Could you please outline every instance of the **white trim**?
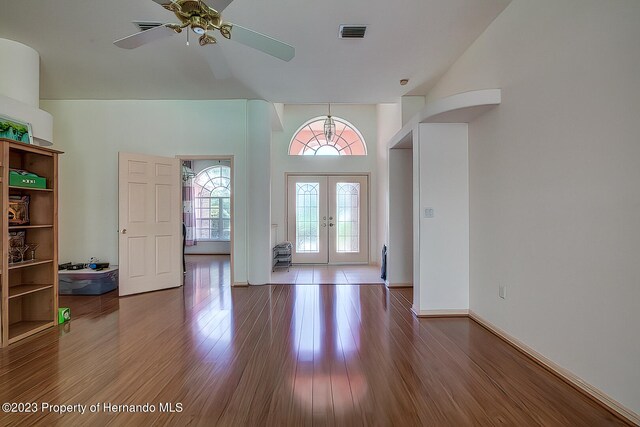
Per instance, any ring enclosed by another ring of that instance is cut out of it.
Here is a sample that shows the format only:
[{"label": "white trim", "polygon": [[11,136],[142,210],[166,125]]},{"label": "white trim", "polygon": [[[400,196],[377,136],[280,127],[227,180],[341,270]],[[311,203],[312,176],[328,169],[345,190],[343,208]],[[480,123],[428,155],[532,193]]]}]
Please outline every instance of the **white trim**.
[{"label": "white trim", "polygon": [[469,309],[469,317],[538,363],[548,370],[556,375],[585,394],[598,402],[617,415],[634,424],[640,425],[640,415],[627,408],[603,392],[556,363],[547,358],[519,340],[491,323],[473,311]]},{"label": "white trim", "polygon": [[410,309],[416,317],[467,317],[469,314],[469,310],[465,309],[450,309],[428,310],[419,310],[414,306]]},{"label": "white trim", "polygon": [[232,285],[234,287],[238,287],[249,286],[249,283],[247,282],[233,282]]},{"label": "white trim", "polygon": [[389,288],[408,288],[408,287],[412,288],[413,286],[413,284],[408,282],[406,283],[391,283],[387,281],[385,281],[385,285]]}]

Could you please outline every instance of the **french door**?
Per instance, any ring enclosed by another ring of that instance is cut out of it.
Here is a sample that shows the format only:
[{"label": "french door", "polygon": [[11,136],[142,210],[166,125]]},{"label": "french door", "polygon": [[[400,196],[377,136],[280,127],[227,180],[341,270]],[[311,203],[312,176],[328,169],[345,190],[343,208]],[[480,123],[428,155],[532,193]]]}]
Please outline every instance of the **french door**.
[{"label": "french door", "polygon": [[293,243],[292,263],[332,264],[349,263],[367,263],[369,258],[368,197],[368,176],[337,176],[315,175],[296,176],[290,175],[287,181],[287,239]]}]

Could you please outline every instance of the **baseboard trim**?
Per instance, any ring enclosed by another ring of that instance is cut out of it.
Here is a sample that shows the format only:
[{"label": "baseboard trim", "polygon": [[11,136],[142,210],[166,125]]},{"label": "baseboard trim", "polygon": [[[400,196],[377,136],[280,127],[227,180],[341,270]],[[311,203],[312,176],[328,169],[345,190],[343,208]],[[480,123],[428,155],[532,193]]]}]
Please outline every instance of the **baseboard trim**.
[{"label": "baseboard trim", "polygon": [[501,329],[494,325],[471,310],[468,310],[468,316],[479,324],[523,353],[537,363],[575,388],[598,402],[616,415],[633,424],[640,426],[640,416],[615,400],[569,371],[542,355],[530,347]]},{"label": "baseboard trim", "polygon": [[249,286],[248,282],[233,282],[232,286],[235,287],[244,287]]},{"label": "baseboard trim", "polygon": [[405,283],[393,283],[386,281],[385,280],[385,285],[389,288],[404,288],[413,287],[413,284],[409,282]]},{"label": "baseboard trim", "polygon": [[419,310],[414,307],[410,308],[416,317],[466,317],[469,315],[469,311],[465,309],[451,309],[429,310]]}]

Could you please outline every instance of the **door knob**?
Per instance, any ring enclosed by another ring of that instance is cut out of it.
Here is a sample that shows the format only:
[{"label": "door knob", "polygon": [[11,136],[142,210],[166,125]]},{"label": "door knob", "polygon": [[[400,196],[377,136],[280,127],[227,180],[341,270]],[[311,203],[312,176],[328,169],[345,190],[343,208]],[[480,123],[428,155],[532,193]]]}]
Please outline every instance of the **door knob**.
[{"label": "door knob", "polygon": [[125,228],[121,230],[121,234],[126,234],[127,232],[126,228]]},{"label": "door knob", "polygon": [[333,223],[329,223],[329,226],[332,227],[335,225]]},{"label": "door knob", "polygon": [[326,223],[322,223],[322,227],[326,227]]}]

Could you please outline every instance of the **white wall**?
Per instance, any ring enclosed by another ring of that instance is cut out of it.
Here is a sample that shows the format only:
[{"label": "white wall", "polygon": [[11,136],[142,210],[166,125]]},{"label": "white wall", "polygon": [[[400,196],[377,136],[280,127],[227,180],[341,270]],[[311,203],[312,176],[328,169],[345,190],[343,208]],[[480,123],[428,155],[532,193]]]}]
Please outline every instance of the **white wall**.
[{"label": "white wall", "polygon": [[247,258],[249,266],[248,278],[249,284],[269,284],[272,264],[271,238],[270,195],[271,189],[270,174],[271,166],[269,161],[271,145],[271,107],[267,102],[258,100],[250,100],[247,104],[247,156],[248,174],[250,185],[250,196],[247,203],[248,213],[248,245]]},{"label": "white wall", "polygon": [[[198,241],[196,245],[192,246],[188,246],[184,249],[186,254],[230,254],[231,248],[231,241]],[[230,166],[230,160],[192,160],[192,171],[197,174],[210,167],[218,165]],[[189,159],[181,159],[185,161]]]},{"label": "white wall", "polygon": [[422,96],[403,96],[400,101],[401,111],[401,127],[410,121],[415,115],[419,113],[424,106],[426,102],[426,97]]},{"label": "white wall", "polygon": [[60,261],[82,261],[92,256],[115,263],[118,255],[117,173],[118,169],[117,153],[121,151],[144,153],[172,157],[179,155],[234,155],[234,282],[247,282],[247,201],[250,191],[247,174],[246,135],[247,100],[217,101],[133,101],[64,100],[60,101],[42,101],[40,106],[53,114],[55,122],[55,148],[66,152],[60,159],[60,199],[59,203]]},{"label": "white wall", "polygon": [[377,175],[376,171],[377,155],[377,138],[376,105],[332,105],[332,115],[343,118],[353,124],[361,133],[367,145],[368,156],[288,156],[288,150],[290,141],[297,129],[309,119],[327,114],[327,104],[323,105],[284,105],[284,130],[280,132],[273,132],[271,151],[271,219],[273,224],[277,224],[278,235],[281,240],[286,240],[285,213],[285,172],[310,173],[329,173],[354,172],[371,173],[371,179],[369,183],[370,226],[370,262],[379,262],[380,258],[377,235]]},{"label": "white wall", "polygon": [[[425,315],[452,311],[464,313],[469,307],[469,195],[467,133],[467,124],[419,124],[413,134],[414,180],[419,186],[414,192],[414,214],[418,217],[414,224],[414,238],[417,242],[418,253],[414,253],[414,309],[418,314]],[[426,208],[433,209],[433,218],[426,218],[424,212]]]},{"label": "white wall", "polygon": [[[428,96],[431,100],[472,89],[502,87],[502,104],[469,125],[470,184],[470,308],[484,318],[631,409],[640,414],[640,309],[640,262],[640,228],[637,215],[640,204],[640,145],[638,141],[638,122],[640,107],[640,2],[633,0],[514,0],[445,75]],[[507,286],[507,299],[498,298],[498,284]]]},{"label": "white wall", "polygon": [[400,102],[396,103],[380,104],[376,105],[377,113],[377,146],[380,148],[376,150],[377,161],[376,165],[377,179],[377,244],[374,246],[380,251],[383,245],[388,244],[388,228],[389,186],[389,151],[386,147],[388,142],[394,134],[398,132],[402,126],[402,110]]},{"label": "white wall", "polygon": [[388,194],[385,200],[389,205],[388,218],[388,235],[386,241],[388,245],[387,264],[387,286],[413,286],[413,247],[414,235],[413,230],[413,162],[411,149],[393,149],[388,151],[388,168],[391,172],[388,177]]}]

